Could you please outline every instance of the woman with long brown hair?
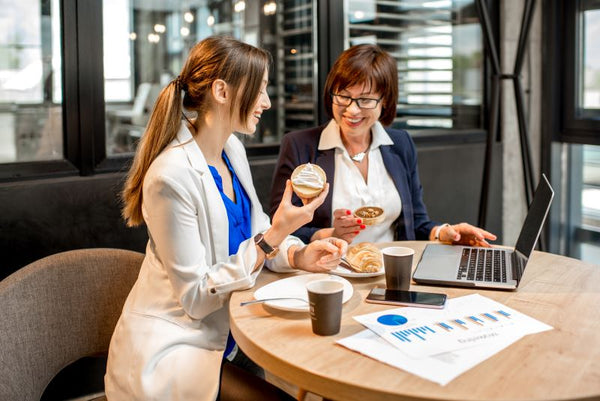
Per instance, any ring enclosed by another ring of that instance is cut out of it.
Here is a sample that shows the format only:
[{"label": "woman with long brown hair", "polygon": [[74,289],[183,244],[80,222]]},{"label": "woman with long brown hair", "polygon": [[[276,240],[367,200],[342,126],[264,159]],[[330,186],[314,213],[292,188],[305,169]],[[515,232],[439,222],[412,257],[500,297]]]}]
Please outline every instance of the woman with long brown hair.
[{"label": "woman with long brown hair", "polygon": [[[192,49],[180,75],[161,91],[128,175],[123,194],[123,215],[130,226],[146,223],[150,239],[139,276],[127,300],[111,341],[106,378],[106,393],[109,400],[213,400],[217,398],[220,368],[228,333],[228,303],[231,292],[252,287],[264,263],[276,271],[310,270],[327,271],[337,266],[340,255],[346,251],[346,242],[336,239],[327,239],[306,245],[289,234],[312,220],[313,212],[325,199],[328,188],[312,202],[300,207],[291,205],[292,185],[287,181],[281,204],[270,223],[258,200],[244,148],[233,132],[249,135],[254,132],[263,112],[271,106],[266,90],[270,57],[268,52],[230,38],[210,37],[200,42]],[[182,118],[183,108],[196,114],[194,119]]]}]

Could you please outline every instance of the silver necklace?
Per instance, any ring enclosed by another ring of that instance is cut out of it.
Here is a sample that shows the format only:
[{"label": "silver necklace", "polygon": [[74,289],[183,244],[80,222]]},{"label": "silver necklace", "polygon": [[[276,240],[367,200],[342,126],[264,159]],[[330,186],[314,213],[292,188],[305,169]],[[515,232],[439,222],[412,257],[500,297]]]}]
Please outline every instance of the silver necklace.
[{"label": "silver necklace", "polygon": [[360,163],[363,161],[366,154],[369,149],[369,147],[363,151],[349,157],[354,161]]}]

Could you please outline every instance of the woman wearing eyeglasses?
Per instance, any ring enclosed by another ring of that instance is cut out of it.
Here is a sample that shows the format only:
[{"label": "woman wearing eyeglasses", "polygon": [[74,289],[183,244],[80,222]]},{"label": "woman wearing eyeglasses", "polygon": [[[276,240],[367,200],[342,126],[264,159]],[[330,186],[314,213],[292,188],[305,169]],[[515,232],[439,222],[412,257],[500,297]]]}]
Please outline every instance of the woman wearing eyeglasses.
[{"label": "woman wearing eyeglasses", "polygon": [[[306,242],[328,237],[339,237],[349,242],[384,242],[396,240],[435,240],[472,245],[489,246],[487,240],[497,239],[493,234],[466,223],[453,225],[436,223],[429,219],[422,197],[422,189],[418,175],[416,150],[407,131],[385,128],[395,119],[398,94],[398,79],[396,62],[391,56],[376,45],[364,44],[354,46],[344,51],[336,61],[328,75],[324,90],[325,109],[332,119],[327,125],[286,134],[282,140],[271,193],[271,215],[275,212],[282,198],[284,185],[298,165],[306,163],[318,164],[325,172],[331,189],[323,204],[317,209],[311,222],[293,233]],[[352,211],[364,205],[381,207],[384,211],[384,220],[376,225],[366,226],[362,220],[354,216]],[[303,201],[294,195],[292,202],[300,206]]]}]

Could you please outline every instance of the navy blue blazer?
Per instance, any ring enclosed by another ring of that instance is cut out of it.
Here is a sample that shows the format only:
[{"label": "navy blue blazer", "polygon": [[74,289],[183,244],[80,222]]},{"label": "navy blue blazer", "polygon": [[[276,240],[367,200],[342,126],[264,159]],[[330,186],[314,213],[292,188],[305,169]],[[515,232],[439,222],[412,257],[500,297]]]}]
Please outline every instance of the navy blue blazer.
[{"label": "navy blue blazer", "polygon": [[[422,187],[420,183],[417,166],[417,157],[414,144],[409,134],[405,130],[385,129],[395,145],[380,146],[383,162],[394,183],[402,202],[401,214],[395,223],[395,240],[427,240],[431,230],[437,223],[430,220],[422,199]],[[281,200],[285,187],[285,183],[297,166],[308,162],[319,165],[325,172],[330,186],[330,190],[324,202],[315,212],[312,222],[302,227],[292,234],[308,243],[313,234],[319,229],[332,227],[332,201],[335,164],[334,159],[335,149],[323,150],[318,150],[318,146],[324,126],[299,131],[291,132],[283,136],[277,164],[274,173],[271,192],[270,215],[273,216]],[[294,194],[292,200],[293,204],[302,206],[301,200]]]}]

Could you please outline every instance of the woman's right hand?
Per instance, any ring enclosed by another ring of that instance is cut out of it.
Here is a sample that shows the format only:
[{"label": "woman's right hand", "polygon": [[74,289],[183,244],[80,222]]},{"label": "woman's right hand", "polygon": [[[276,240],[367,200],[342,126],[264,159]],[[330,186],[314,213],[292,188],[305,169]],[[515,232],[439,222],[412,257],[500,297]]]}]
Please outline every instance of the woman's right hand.
[{"label": "woman's right hand", "polygon": [[340,262],[342,256],[346,253],[348,245],[347,242],[341,239],[332,237],[314,241],[303,247],[292,249],[293,257],[292,257],[294,268],[311,272],[327,272],[336,268]]},{"label": "woman's right hand", "polygon": [[324,202],[329,190],[329,184],[327,183],[322,191],[319,195],[303,206],[299,207],[292,204],[291,200],[293,191],[290,179],[286,180],[286,187],[279,205],[272,219],[272,226],[265,234],[267,242],[274,245],[281,243],[285,237],[308,223],[312,221],[315,210]]}]

